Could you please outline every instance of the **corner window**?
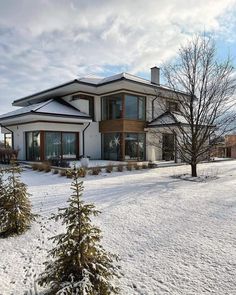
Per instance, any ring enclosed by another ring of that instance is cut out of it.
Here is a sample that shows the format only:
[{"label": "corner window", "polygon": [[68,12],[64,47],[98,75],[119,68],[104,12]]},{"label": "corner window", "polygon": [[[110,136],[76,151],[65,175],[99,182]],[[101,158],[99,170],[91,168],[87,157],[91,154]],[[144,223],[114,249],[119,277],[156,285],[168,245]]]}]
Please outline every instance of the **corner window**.
[{"label": "corner window", "polygon": [[125,136],[125,160],[144,160],[145,156],[145,134],[140,133],[126,133]]},{"label": "corner window", "polygon": [[122,99],[122,95],[113,95],[115,96],[102,97],[102,120],[107,120],[118,119],[122,118],[122,112],[123,108]]},{"label": "corner window", "polygon": [[108,160],[121,160],[122,156],[121,155],[121,147],[122,143],[121,141],[121,137],[120,133],[105,133],[102,135],[103,153],[103,159]]},{"label": "corner window", "polygon": [[145,97],[141,97],[132,95],[125,95],[125,118],[129,119],[140,120],[145,120]]}]

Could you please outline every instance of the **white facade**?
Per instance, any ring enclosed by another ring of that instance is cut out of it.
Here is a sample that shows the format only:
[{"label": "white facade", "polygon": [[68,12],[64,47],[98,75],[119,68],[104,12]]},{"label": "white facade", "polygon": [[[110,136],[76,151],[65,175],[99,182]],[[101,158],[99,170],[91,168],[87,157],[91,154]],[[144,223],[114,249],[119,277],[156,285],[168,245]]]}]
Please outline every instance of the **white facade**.
[{"label": "white facade", "polygon": [[[35,131],[49,131],[72,132],[79,134],[79,155],[85,155],[95,159],[102,159],[102,135],[100,131],[100,123],[102,119],[102,112],[101,101],[102,97],[122,93],[145,97],[146,101],[145,115],[147,124],[160,115],[165,111],[166,102],[171,96],[171,91],[155,83],[124,73],[100,80],[87,78],[76,80],[52,89],[15,101],[13,105],[22,107],[21,111],[13,112],[0,116],[0,122],[3,134],[12,131],[13,135],[14,148],[19,150],[19,160],[26,160],[26,132]],[[155,139],[148,128],[144,128],[142,132],[146,135],[145,159],[151,161],[162,160],[162,136],[163,130],[159,128],[156,133]],[[90,110],[91,108],[89,100],[86,97],[92,98],[93,108],[93,117],[91,118]],[[131,130],[126,132],[132,132],[136,132]]]}]

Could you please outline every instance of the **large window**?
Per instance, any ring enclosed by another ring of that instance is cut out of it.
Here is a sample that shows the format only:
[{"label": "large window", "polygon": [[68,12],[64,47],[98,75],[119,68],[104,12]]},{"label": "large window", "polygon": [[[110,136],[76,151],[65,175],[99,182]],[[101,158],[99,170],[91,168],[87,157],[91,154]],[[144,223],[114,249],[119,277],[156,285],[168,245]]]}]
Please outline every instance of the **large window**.
[{"label": "large window", "polygon": [[114,95],[116,96],[103,97],[102,100],[102,119],[105,120],[119,119],[122,118],[122,96],[120,95]]},{"label": "large window", "polygon": [[145,99],[146,98],[137,96],[131,95],[125,95],[125,118],[130,119],[141,120],[145,120]]},{"label": "large window", "polygon": [[121,155],[121,138],[120,133],[106,133],[102,135],[103,143],[103,158],[106,160],[121,160],[122,156]]},{"label": "large window", "polygon": [[[76,159],[78,152],[78,146],[77,133],[71,132],[54,132],[48,131],[44,132],[36,131],[31,132],[26,132],[26,159],[30,161],[47,160],[56,158],[65,159]],[[42,134],[42,140],[44,143],[40,141],[41,136]]]},{"label": "large window", "polygon": [[126,133],[125,136],[125,160],[144,160],[145,158],[145,134],[141,133]]},{"label": "large window", "polygon": [[40,132],[38,131],[35,131],[31,132],[27,132],[26,135],[26,155],[27,160],[30,160],[35,161],[40,160]]},{"label": "large window", "polygon": [[126,119],[141,120],[145,120],[145,97],[135,96],[137,95],[125,94],[120,94],[118,95],[108,96],[102,98],[102,120],[110,120],[123,118]]},{"label": "large window", "polygon": [[72,159],[76,159],[76,133],[62,132],[45,132],[45,159],[49,160],[50,159],[55,158]]}]

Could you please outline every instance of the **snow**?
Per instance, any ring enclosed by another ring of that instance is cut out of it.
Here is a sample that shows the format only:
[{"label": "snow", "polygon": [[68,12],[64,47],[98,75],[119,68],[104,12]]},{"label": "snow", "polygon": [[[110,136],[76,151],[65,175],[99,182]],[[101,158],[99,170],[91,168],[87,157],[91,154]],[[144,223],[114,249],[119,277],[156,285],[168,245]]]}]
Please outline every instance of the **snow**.
[{"label": "snow", "polygon": [[[119,281],[122,295],[209,294],[236,294],[236,161],[222,161],[216,163],[200,164],[199,169],[201,175],[214,175],[215,179],[202,182],[185,181],[176,176],[185,174],[190,171],[189,166],[168,167],[120,173],[116,172],[109,174],[104,173],[99,176],[86,176],[84,183],[84,199],[89,202],[94,202],[102,214],[93,220],[103,231],[103,246],[108,250],[120,256],[123,276]],[[23,180],[29,185],[34,211],[41,215],[28,232],[21,236],[0,240],[0,295],[20,295],[32,288],[33,291],[34,280],[43,268],[42,263],[46,258],[46,249],[50,249],[52,241],[47,238],[62,231],[62,227],[53,221],[48,219],[51,213],[56,212],[58,207],[64,207],[70,192],[70,179],[47,173],[26,170],[23,174]]]}]

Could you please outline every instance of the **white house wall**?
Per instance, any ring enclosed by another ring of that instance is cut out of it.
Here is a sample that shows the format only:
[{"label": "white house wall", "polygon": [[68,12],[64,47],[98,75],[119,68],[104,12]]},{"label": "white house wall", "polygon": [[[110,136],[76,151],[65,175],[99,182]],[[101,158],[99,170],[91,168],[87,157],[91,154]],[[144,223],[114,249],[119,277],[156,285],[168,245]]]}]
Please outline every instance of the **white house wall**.
[{"label": "white house wall", "polygon": [[[83,152],[83,137],[82,139],[84,129],[87,125],[87,123],[82,125],[77,124],[47,123],[42,123],[38,123],[34,123],[18,125],[9,127],[14,133],[14,149],[20,148],[19,155],[19,160],[26,160],[26,153],[25,146],[26,148],[25,137],[25,132],[32,131],[38,131],[42,130],[47,131],[52,131],[75,132],[79,132],[80,136],[79,141],[79,146],[80,154],[84,153]],[[91,123],[91,127],[87,129],[86,136],[88,135],[87,146],[85,142],[85,148],[88,147],[88,154],[93,158],[97,159],[101,152],[101,141],[99,136],[96,136],[98,128],[98,123]],[[93,141],[93,144],[90,142]],[[85,153],[87,154],[86,150]]]}]

